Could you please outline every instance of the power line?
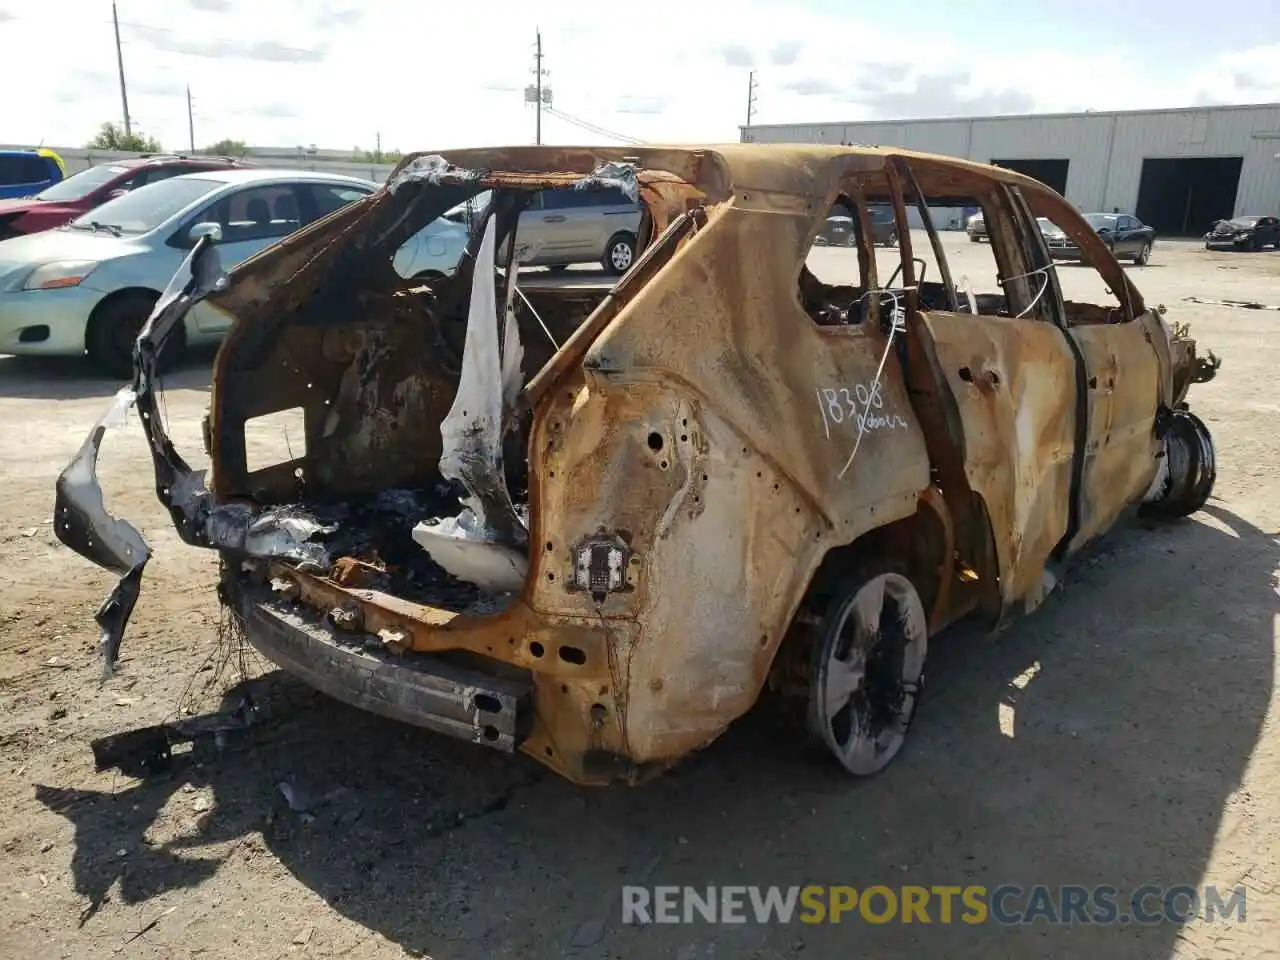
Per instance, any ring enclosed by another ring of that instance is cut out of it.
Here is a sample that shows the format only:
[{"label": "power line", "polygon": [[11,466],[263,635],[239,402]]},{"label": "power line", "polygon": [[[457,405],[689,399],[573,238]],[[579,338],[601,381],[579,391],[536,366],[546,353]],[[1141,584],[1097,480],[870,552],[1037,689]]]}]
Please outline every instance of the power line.
[{"label": "power line", "polygon": [[547,113],[559,119],[584,130],[611,139],[633,144],[643,144],[643,140],[609,130],[591,122],[565,113],[558,109],[547,106]]}]

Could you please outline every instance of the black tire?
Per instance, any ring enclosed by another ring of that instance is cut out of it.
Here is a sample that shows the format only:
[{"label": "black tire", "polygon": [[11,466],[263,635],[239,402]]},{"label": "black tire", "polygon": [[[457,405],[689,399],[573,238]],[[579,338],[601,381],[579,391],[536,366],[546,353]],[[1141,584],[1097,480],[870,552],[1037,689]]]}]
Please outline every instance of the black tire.
[{"label": "black tire", "polygon": [[[157,294],[140,291],[109,299],[98,305],[91,315],[86,332],[85,348],[91,362],[98,371],[114,378],[129,381],[133,379],[133,352],[134,344],[158,298]],[[171,335],[159,360],[160,371],[171,369],[180,359],[185,347],[185,337],[182,330],[176,330]]]},{"label": "black tire", "polygon": [[885,562],[867,564],[835,593],[819,628],[810,663],[808,719],[810,735],[825,746],[849,774],[868,777],[883,770],[901,750],[922,691],[928,636],[927,616],[916,587],[898,566]]},{"label": "black tire", "polygon": [[976,235],[970,234],[969,237],[970,242],[975,243],[979,243],[981,238]]},{"label": "black tire", "polygon": [[606,245],[602,263],[603,268],[608,272],[614,275],[621,275],[627,272],[635,261],[636,247],[636,238],[631,233],[620,232],[611,237]]},{"label": "black tire", "polygon": [[1170,520],[1189,516],[1202,508],[1211,494],[1216,480],[1216,453],[1209,429],[1196,415],[1185,409],[1169,411],[1161,427],[1161,436],[1165,441],[1166,472],[1161,486],[1154,497],[1142,504],[1139,512],[1145,518]]},{"label": "black tire", "polygon": [[891,231],[888,236],[886,241],[886,245],[891,248],[897,247],[898,243],[898,237],[896,231]]},{"label": "black tire", "polygon": [[1152,248],[1150,243],[1144,242],[1138,253],[1134,255],[1133,261],[1135,265],[1144,266],[1149,263],[1151,250]]}]

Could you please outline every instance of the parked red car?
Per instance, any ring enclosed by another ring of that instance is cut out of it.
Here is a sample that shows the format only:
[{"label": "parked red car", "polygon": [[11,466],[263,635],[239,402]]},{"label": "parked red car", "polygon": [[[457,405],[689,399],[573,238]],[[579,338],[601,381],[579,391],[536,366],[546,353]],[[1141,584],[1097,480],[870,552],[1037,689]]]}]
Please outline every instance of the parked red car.
[{"label": "parked red car", "polygon": [[115,197],[145,184],[183,174],[253,165],[227,157],[189,157],[182,155],[144,155],[138,157],[99,164],[66,178],[31,197],[13,200],[0,200],[0,240],[50,229],[64,224]]}]

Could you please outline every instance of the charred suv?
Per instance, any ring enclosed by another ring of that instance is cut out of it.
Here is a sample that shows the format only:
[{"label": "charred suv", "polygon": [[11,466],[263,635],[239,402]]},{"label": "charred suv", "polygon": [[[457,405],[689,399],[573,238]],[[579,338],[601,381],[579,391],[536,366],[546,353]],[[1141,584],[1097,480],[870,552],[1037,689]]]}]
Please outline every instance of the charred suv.
[{"label": "charred suv", "polygon": [[[56,527],[62,542],[122,577],[97,615],[109,666],[139,592],[150,549],[133,526],[106,514],[93,467],[105,433],[136,405],[153,454],[157,492],[185,542],[221,552],[220,596],[251,643],[276,663],[328,694],[380,714],[507,751],[521,749],[577,783],[637,782],[713,741],[767,689],[799,705],[814,735],[853,775],[876,773],[898,753],[920,697],[929,638],[969,613],[998,622],[1039,605],[1063,562],[1135,507],[1157,517],[1182,517],[1202,507],[1214,481],[1214,445],[1185,402],[1190,384],[1211,378],[1217,365],[1146,303],[1097,234],[1056,192],[1012,171],[887,148],[738,145],[700,148],[511,148],[406,157],[383,187],[223,274],[215,247],[202,239],[160,301],[135,345],[135,374],[57,482]],[[527,283],[509,236],[541,190],[621,190],[643,206],[636,265],[611,288]],[[207,481],[174,448],[156,411],[155,357],[188,308],[204,298],[235,320],[215,362],[206,436],[212,465]],[[401,279],[391,265],[396,249],[427,224],[486,190],[489,199],[455,273],[429,282]],[[998,292],[974,294],[953,280],[929,207],[979,207],[1001,272]],[[1036,217],[1058,223],[1117,297],[1106,305],[1065,300]],[[849,284],[825,284],[806,267],[807,253],[837,202],[856,217],[856,249],[820,251],[849,264]],[[246,436],[253,422],[295,410],[303,427],[276,463],[253,465]],[[900,245],[881,277],[870,209],[891,208]],[[941,275],[930,277],[913,247],[923,235]],[[908,229],[913,206],[926,230]]]}]

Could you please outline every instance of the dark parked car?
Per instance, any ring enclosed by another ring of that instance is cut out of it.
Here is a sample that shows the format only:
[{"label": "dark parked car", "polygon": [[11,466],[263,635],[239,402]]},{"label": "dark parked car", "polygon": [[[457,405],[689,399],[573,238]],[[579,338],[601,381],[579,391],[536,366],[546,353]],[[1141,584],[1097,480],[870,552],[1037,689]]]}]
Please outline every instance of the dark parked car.
[{"label": "dark parked car", "polygon": [[[1117,259],[1131,259],[1136,265],[1145,265],[1149,260],[1155,237],[1155,230],[1132,216],[1121,214],[1092,213],[1084,215],[1085,221],[1095,230]],[[1051,256],[1056,260],[1081,260],[1081,254],[1076,244],[1056,225],[1041,217],[1039,223]]]},{"label": "dark parked car", "polygon": [[[841,207],[836,207],[826,221],[814,242],[819,245],[852,246],[856,244],[853,217]],[[895,246],[897,242],[897,231],[892,209],[880,206],[868,206],[868,214],[872,224],[873,241],[876,245]]]},{"label": "dark parked car", "polygon": [[188,157],[180,155],[145,155],[96,165],[72,175],[25,199],[0,200],[0,241],[15,236],[35,233],[63,225],[106,202],[143,185],[183,174],[232,168],[249,165],[228,157]]},{"label": "dark parked car", "polygon": [[988,237],[985,221],[984,213],[980,211],[972,215],[967,219],[965,228],[970,241],[977,243]]},{"label": "dark parked car", "polygon": [[1121,214],[1092,213],[1085,215],[1085,220],[1092,226],[1118,259],[1131,258],[1135,264],[1143,265],[1148,262],[1155,238],[1155,230],[1133,216]]},{"label": "dark parked car", "polygon": [[1280,251],[1280,219],[1270,216],[1241,216],[1228,220],[1219,220],[1204,237],[1206,249],[1259,250],[1269,245]]},{"label": "dark parked car", "polygon": [[892,247],[897,245],[898,238],[896,224],[892,207],[868,205],[868,213],[872,223],[873,235],[873,242],[878,245],[883,245]]}]

